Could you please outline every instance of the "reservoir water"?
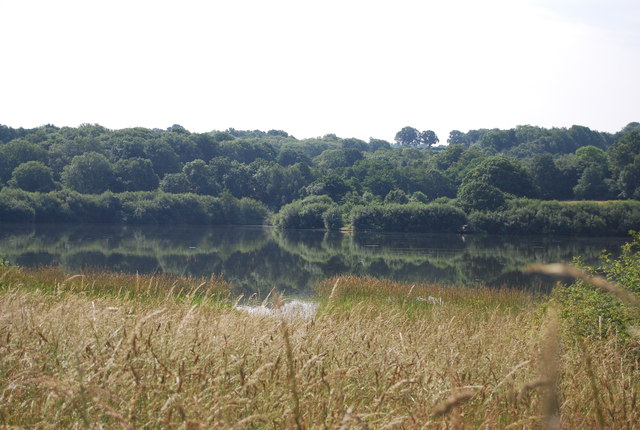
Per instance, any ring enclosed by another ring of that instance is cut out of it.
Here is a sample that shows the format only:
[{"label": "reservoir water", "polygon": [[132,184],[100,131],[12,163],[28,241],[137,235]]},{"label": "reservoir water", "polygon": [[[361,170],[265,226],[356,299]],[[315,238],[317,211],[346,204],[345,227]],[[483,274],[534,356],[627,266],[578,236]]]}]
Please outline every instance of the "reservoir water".
[{"label": "reservoir water", "polygon": [[206,278],[212,274],[224,276],[239,293],[264,295],[273,288],[291,296],[304,296],[309,294],[316,283],[331,276],[347,274],[375,276],[414,283],[429,282],[449,284],[502,286],[507,285],[518,288],[547,289],[555,280],[539,275],[524,275],[520,269],[532,263],[570,262],[576,256],[588,263],[596,263],[603,249],[615,254],[627,238],[605,238],[431,234],[330,233],[321,231],[278,231],[268,227],[139,226],[98,225],[0,224],[0,255],[11,263],[24,266],[59,265],[68,273],[94,268],[136,273],[168,273]]}]

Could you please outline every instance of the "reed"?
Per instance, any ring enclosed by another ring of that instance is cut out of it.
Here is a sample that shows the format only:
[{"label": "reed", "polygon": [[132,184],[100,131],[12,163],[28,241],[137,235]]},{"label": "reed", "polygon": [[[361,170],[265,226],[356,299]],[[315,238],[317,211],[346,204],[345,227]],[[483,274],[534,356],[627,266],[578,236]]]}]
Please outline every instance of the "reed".
[{"label": "reed", "polygon": [[[563,428],[640,428],[640,375],[636,354],[612,339],[585,339],[582,348],[561,342],[553,317],[547,317],[542,299],[517,290],[474,290],[425,285],[408,285],[366,278],[331,279],[319,287],[320,301],[333,297],[312,319],[253,315],[233,309],[230,297],[223,306],[220,294],[203,295],[203,291],[223,291],[226,287],[210,281],[124,275],[90,274],[72,278],[53,269],[21,270],[0,279],[0,426],[39,428],[408,428],[529,428],[555,422]],[[443,299],[438,303],[416,301],[429,296]],[[373,292],[379,281],[384,293]]]}]

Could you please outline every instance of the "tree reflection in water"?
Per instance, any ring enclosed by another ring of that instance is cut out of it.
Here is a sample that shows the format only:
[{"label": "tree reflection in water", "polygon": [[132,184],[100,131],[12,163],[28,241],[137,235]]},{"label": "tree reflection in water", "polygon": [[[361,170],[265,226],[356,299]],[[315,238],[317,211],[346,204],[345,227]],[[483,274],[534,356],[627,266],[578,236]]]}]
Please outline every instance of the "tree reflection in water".
[{"label": "tree reflection in water", "polygon": [[234,285],[238,293],[265,295],[273,288],[286,294],[303,296],[310,293],[314,284],[323,279],[338,274],[368,275],[409,282],[432,282],[448,284],[508,286],[520,288],[548,288],[554,281],[541,275],[525,275],[519,270],[525,265],[535,263],[568,262],[578,256],[588,263],[595,262],[603,249],[616,253],[625,238],[596,238],[517,236],[496,236],[437,234],[330,233],[319,231],[278,231],[267,227],[135,226],[107,225],[0,225],[0,254],[15,264],[27,266],[59,265],[69,272],[90,268],[101,268],[136,273],[169,273],[199,277],[221,274]]}]

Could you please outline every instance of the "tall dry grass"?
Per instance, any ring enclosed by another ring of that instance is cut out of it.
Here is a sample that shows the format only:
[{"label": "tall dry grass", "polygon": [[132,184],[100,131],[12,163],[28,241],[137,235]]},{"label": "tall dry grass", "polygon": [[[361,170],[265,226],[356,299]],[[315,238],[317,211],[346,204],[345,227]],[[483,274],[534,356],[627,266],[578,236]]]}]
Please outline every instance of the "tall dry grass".
[{"label": "tall dry grass", "polygon": [[[251,315],[220,304],[218,296],[197,299],[180,294],[147,294],[140,288],[138,296],[105,293],[77,286],[72,292],[56,293],[57,277],[43,275],[38,288],[26,288],[24,274],[7,274],[0,282],[0,425],[43,428],[528,428],[537,427],[590,428],[640,428],[638,394],[640,378],[636,358],[614,341],[585,340],[582,349],[558,342],[555,323],[540,311],[539,301],[523,292],[452,289],[419,285],[386,284],[388,295],[369,300],[364,293],[374,280],[347,277],[321,286],[323,306],[314,319],[301,319]],[[443,298],[442,304],[416,300],[423,295]],[[100,281],[86,274],[83,285],[98,285]],[[136,281],[121,275],[126,285]],[[493,293],[496,306],[488,304]]]}]

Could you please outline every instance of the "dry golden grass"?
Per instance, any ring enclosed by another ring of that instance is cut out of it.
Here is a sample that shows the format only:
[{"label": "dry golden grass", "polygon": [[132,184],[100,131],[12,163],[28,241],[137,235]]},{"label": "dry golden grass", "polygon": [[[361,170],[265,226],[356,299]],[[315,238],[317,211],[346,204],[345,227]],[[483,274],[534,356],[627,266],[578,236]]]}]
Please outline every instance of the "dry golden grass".
[{"label": "dry golden grass", "polygon": [[[482,290],[478,293],[460,288],[412,286],[386,282],[387,296],[368,300],[364,292],[375,284],[374,279],[348,278],[330,280],[320,288],[323,305],[315,318],[309,320],[250,315],[220,304],[220,295],[203,297],[155,293],[148,296],[142,287],[138,296],[106,293],[94,286],[108,283],[106,273],[99,280],[88,276],[71,292],[58,289],[59,277],[34,273],[5,274],[0,284],[0,425],[39,428],[411,428],[527,428],[538,427],[589,428],[640,428],[638,363],[615,341],[585,341],[580,348],[558,342],[556,320],[541,313],[539,301],[523,292]],[[443,298],[443,304],[415,300],[428,295]],[[120,275],[123,285],[135,284],[135,277]],[[38,289],[28,288],[26,278],[39,285]],[[489,304],[492,293],[495,306]]]}]

